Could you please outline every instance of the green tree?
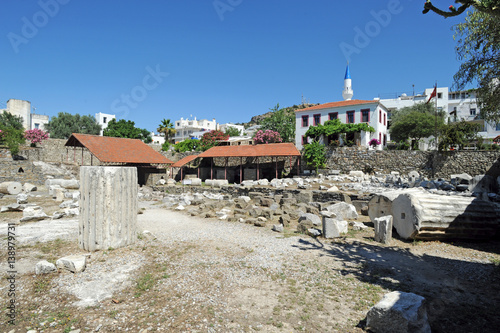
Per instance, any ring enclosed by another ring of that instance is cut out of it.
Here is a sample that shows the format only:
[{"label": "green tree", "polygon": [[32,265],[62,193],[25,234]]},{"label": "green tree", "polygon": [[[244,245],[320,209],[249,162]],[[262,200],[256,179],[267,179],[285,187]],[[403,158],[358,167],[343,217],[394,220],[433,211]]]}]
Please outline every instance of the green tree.
[{"label": "green tree", "polygon": [[2,111],[4,112],[0,114],[0,126],[4,127],[5,128],[13,128],[17,130],[24,130],[23,125],[23,118],[20,116],[16,116],[6,111]]},{"label": "green tree", "polygon": [[450,17],[457,16],[461,14],[471,7],[480,12],[490,15],[496,16],[500,16],[500,0],[455,0],[454,2],[461,5],[457,8],[452,5],[449,6],[447,11],[434,6],[430,0],[427,0],[424,5],[423,13],[425,14],[432,11],[443,17]]},{"label": "green tree", "polygon": [[139,139],[147,143],[151,142],[152,140],[150,133],[147,129],[143,129],[135,127],[135,122],[128,120],[121,119],[117,122],[116,119],[111,119],[108,123],[107,127],[103,133],[104,136],[126,138]]},{"label": "green tree", "polygon": [[[457,41],[456,52],[459,60],[463,61],[454,77],[455,85],[460,90],[464,89],[467,85],[477,83],[478,87],[477,91],[477,96],[481,109],[481,114],[482,118],[492,122],[500,122],[500,15],[490,15],[485,12],[475,11],[468,13],[464,23],[459,24],[454,27],[455,32],[454,37]],[[499,7],[500,1],[497,1]]]},{"label": "green tree", "polygon": [[283,142],[293,142],[295,139],[295,113],[292,108],[280,108],[278,103],[275,107],[270,109],[272,112],[270,116],[263,119],[261,123],[261,129],[265,131],[266,130],[270,130],[278,132],[282,138]]},{"label": "green tree", "polygon": [[12,156],[16,156],[19,152],[19,145],[25,143],[24,130],[22,123],[23,121],[22,117],[13,115],[11,113],[4,111],[0,116],[0,143],[5,144],[8,148]]},{"label": "green tree", "polygon": [[165,141],[170,141],[170,140],[176,133],[176,131],[173,124],[170,119],[163,119],[157,129],[158,132],[163,134],[165,137]]},{"label": "green tree", "polygon": [[230,137],[240,136],[241,135],[241,131],[238,128],[230,126],[227,126],[224,133]]},{"label": "green tree", "polygon": [[314,167],[317,173],[319,168],[324,168],[326,161],[326,147],[318,142],[319,141],[314,140],[313,142],[309,143],[304,146],[303,156],[308,166]]},{"label": "green tree", "polygon": [[[435,115],[436,110],[435,103],[430,102],[428,103],[418,103],[411,106],[405,107],[392,111],[391,116],[391,123],[393,124],[397,122],[402,118],[408,114],[413,112],[426,113],[433,115]],[[444,117],[444,112],[442,111],[437,113],[438,117]]]},{"label": "green tree", "polygon": [[101,125],[97,123],[96,118],[90,115],[85,116],[81,116],[78,114],[73,115],[65,112],[59,112],[57,116],[51,117],[49,123],[45,125],[46,130],[50,133],[50,138],[64,139],[68,139],[72,133],[77,133],[86,134],[99,135],[101,130]]},{"label": "green tree", "polygon": [[439,142],[439,150],[446,150],[457,145],[459,149],[463,149],[465,145],[472,143],[478,140],[478,133],[480,129],[480,125],[475,123],[467,122],[463,119],[462,121],[453,123],[443,126]]},{"label": "green tree", "polygon": [[430,112],[422,112],[418,110],[412,110],[413,107],[409,107],[409,109],[405,108],[401,109],[401,114],[396,117],[396,121],[393,120],[390,130],[391,138],[396,141],[406,141],[411,139],[415,150],[418,146],[418,143],[420,139],[428,137],[437,133],[444,123],[444,119],[442,114],[438,115]]}]

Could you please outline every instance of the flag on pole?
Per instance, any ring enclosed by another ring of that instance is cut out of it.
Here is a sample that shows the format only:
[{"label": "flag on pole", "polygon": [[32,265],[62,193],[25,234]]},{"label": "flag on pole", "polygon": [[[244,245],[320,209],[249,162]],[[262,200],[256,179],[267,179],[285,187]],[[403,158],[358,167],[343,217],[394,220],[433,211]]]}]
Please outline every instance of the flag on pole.
[{"label": "flag on pole", "polygon": [[429,98],[430,99],[426,102],[428,103],[432,100],[431,99],[437,96],[437,86],[435,86],[435,87]]}]

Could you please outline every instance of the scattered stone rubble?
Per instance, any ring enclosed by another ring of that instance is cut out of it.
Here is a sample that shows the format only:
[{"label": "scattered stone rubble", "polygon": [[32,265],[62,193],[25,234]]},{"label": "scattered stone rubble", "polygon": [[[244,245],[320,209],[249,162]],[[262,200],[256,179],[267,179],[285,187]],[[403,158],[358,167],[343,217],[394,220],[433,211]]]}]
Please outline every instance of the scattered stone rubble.
[{"label": "scattered stone rubble", "polygon": [[[327,238],[339,237],[346,232],[348,223],[356,230],[365,229],[366,225],[357,221],[359,214],[369,215],[372,222],[377,225],[375,238],[382,243],[389,244],[392,237],[392,227],[395,227],[400,237],[410,239],[419,238],[419,229],[426,232],[420,234],[420,239],[439,239],[443,235],[460,238],[460,233],[443,231],[442,221],[434,226],[441,232],[429,232],[430,225],[425,221],[408,223],[401,221],[402,212],[393,213],[393,202],[403,194],[412,197],[432,198],[433,204],[428,208],[437,210],[436,214],[440,215],[439,208],[430,207],[449,205],[448,209],[456,213],[446,213],[449,225],[459,214],[467,220],[484,218],[480,211],[470,209],[475,206],[488,212],[488,231],[477,231],[481,224],[471,225],[463,230],[462,235],[486,236],[490,237],[496,233],[500,217],[499,198],[498,192],[500,178],[496,180],[489,176],[480,176],[472,177],[466,174],[453,175],[450,180],[437,179],[431,180],[421,177],[418,172],[412,171],[406,176],[402,176],[397,172],[393,172],[389,175],[367,175],[360,171],[352,171],[347,175],[341,175],[335,172],[330,175],[304,178],[300,177],[266,180],[246,180],[231,187],[241,192],[246,190],[247,196],[237,195],[229,190],[226,180],[207,180],[204,187],[200,187],[201,180],[190,177],[190,186],[183,186],[183,193],[175,194],[167,194],[144,187],[139,192],[139,198],[161,200],[168,208],[185,211],[191,215],[252,224],[261,227],[269,226],[274,231],[281,232],[292,223],[297,224],[297,231],[316,237],[322,235]],[[404,206],[410,216],[411,205],[398,205],[400,211]],[[333,201],[328,196],[328,192],[338,194]],[[207,190],[210,188],[220,189],[216,193]],[[468,206],[469,214],[462,214]],[[404,228],[410,229],[412,232],[403,232]],[[268,187],[268,192],[260,190]],[[293,193],[287,192],[297,190]]]}]

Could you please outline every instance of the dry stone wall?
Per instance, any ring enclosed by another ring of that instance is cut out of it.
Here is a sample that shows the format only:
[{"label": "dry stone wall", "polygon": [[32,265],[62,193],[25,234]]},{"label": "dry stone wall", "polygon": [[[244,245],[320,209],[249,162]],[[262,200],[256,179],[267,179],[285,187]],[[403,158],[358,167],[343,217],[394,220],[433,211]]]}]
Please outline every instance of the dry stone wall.
[{"label": "dry stone wall", "polygon": [[496,151],[459,151],[441,152],[419,151],[403,151],[399,150],[389,151],[363,150],[356,148],[344,148],[329,152],[328,156],[327,165],[329,169],[339,170],[343,173],[348,173],[352,170],[361,170],[367,173],[374,172],[379,172],[384,174],[388,174],[392,171],[397,171],[406,176],[410,171],[415,170],[427,177],[435,177],[448,178],[453,174],[467,173],[472,176],[487,174],[496,177],[500,175],[500,152]]}]

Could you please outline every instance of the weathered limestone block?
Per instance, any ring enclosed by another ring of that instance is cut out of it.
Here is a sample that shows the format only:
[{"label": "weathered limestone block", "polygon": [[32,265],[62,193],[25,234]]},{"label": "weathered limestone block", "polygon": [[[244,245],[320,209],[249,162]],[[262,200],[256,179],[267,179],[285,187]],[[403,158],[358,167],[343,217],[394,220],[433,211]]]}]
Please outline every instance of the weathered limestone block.
[{"label": "weathered limestone block", "polygon": [[199,178],[192,178],[191,181],[191,185],[194,186],[201,186],[202,184],[202,180]]},{"label": "weathered limestone block", "polygon": [[16,202],[19,204],[27,204],[28,202],[28,195],[24,193],[19,193],[16,197]]},{"label": "weathered limestone block", "polygon": [[30,183],[25,183],[23,186],[23,190],[26,192],[38,191],[37,190],[37,186]]},{"label": "weathered limestone block", "polygon": [[281,224],[275,224],[274,226],[273,224],[272,230],[277,232],[281,232],[280,233],[284,231],[284,226]]},{"label": "weathered limestone block", "polygon": [[381,301],[371,308],[367,314],[367,326],[372,332],[379,333],[430,333],[431,329],[429,324],[425,307],[425,301],[424,297],[411,293],[395,291],[385,295]]},{"label": "weathered limestone block", "polygon": [[57,271],[57,269],[55,265],[45,260],[41,260],[43,261],[38,262],[35,267],[35,274],[39,275],[40,274],[46,274]]},{"label": "weathered limestone block", "polygon": [[219,188],[223,186],[227,186],[229,184],[227,179],[208,179],[204,181],[207,186],[215,187]]},{"label": "weathered limestone block", "polygon": [[329,239],[332,238],[336,238],[340,237],[342,233],[347,233],[348,229],[348,225],[347,221],[341,221],[331,218],[324,216],[323,219],[323,233],[324,237]]},{"label": "weathered limestone block", "polygon": [[375,218],[390,215],[392,215],[392,204],[395,199],[400,195],[404,193],[417,192],[422,192],[422,190],[416,189],[409,189],[404,191],[400,190],[388,191],[383,193],[374,195],[368,203],[368,215],[373,222]]},{"label": "weathered limestone block", "polygon": [[447,196],[425,193],[414,192],[400,195],[393,201],[392,208],[394,226],[399,236],[406,239],[427,239],[431,240],[442,239],[473,239],[490,238],[494,236],[498,230],[500,218],[499,208],[494,203],[477,199],[473,197]]},{"label": "weathered limestone block", "polygon": [[78,180],[74,179],[47,179],[45,183],[46,186],[48,187],[52,185],[57,185],[63,188],[68,189],[79,189],[79,184]]},{"label": "weathered limestone block", "polygon": [[356,171],[354,170],[349,172],[349,176],[361,178],[364,177],[364,172],[362,171]]},{"label": "weathered limestone block", "polygon": [[304,203],[308,204],[313,201],[313,193],[310,191],[300,191],[295,197],[298,203]]},{"label": "weathered limestone block", "polygon": [[138,200],[137,170],[133,167],[105,167],[83,166],[80,170],[81,196],[80,200],[79,233],[79,245],[82,249],[91,251],[123,247],[134,243],[136,239]]},{"label": "weathered limestone block", "polygon": [[65,269],[74,273],[76,273],[84,271],[86,267],[86,258],[88,258],[84,255],[72,255],[57,259],[56,264],[57,268],[61,269]]},{"label": "weathered limestone block", "polygon": [[351,204],[349,204],[345,202],[341,202],[329,206],[326,208],[329,212],[333,212],[338,218],[339,219],[354,219],[358,218],[358,214],[357,214],[355,206]]},{"label": "weathered limestone block", "polygon": [[7,194],[15,195],[19,194],[22,190],[23,188],[21,183],[17,182],[4,182],[0,183],[0,193]]},{"label": "weathered limestone block", "polygon": [[20,219],[21,222],[34,221],[44,220],[44,219],[48,218],[48,217],[40,206],[31,206],[30,207],[26,207],[23,211],[23,218]]},{"label": "weathered limestone block", "polygon": [[374,221],[375,241],[386,244],[389,244],[392,239],[392,238],[393,216],[389,215],[388,216],[378,217],[380,218],[375,218]]},{"label": "weathered limestone block", "polygon": [[300,223],[306,221],[310,222],[313,226],[319,226],[321,225],[321,221],[320,217],[314,214],[308,213],[302,213],[299,218],[298,221]]}]

